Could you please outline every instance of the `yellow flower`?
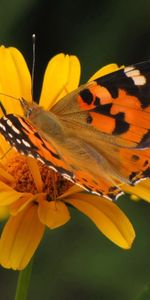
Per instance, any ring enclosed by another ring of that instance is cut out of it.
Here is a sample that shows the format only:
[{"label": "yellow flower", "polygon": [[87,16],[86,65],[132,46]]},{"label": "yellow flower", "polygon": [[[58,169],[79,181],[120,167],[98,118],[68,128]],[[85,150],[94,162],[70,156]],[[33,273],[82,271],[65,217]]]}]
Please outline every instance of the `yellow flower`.
[{"label": "yellow flower", "polygon": [[128,193],[131,194],[131,199],[135,201],[142,199],[143,199],[148,202],[150,202],[150,179],[147,179],[140,182],[140,183],[135,186],[133,186],[123,185],[123,190]]},{"label": "yellow flower", "polygon": [[[57,174],[44,165],[31,158],[28,158],[17,153],[12,148],[9,152],[9,146],[2,136],[0,136],[0,148],[1,156],[6,153],[1,160],[0,167],[0,207],[9,207],[10,217],[3,230],[0,241],[0,263],[4,268],[22,269],[27,265],[41,241],[46,226],[52,229],[63,225],[69,221],[70,215],[68,205],[72,205],[91,219],[102,233],[106,235],[109,239],[119,246],[125,249],[130,248],[135,236],[134,230],[128,219],[120,209],[115,204],[108,200],[85,192]],[[45,73],[41,95],[39,104],[46,109],[48,109],[67,93],[75,89],[79,85],[80,71],[80,64],[77,57],[62,54],[58,54],[50,60]],[[0,47],[0,93],[6,94],[18,98],[22,97],[28,101],[32,101],[31,90],[31,77],[24,59],[20,52],[14,48],[8,48]],[[0,99],[7,113],[22,114],[22,111],[19,102],[6,96],[1,95]],[[104,68],[95,74],[100,76],[113,70],[118,67],[115,64],[108,67]],[[2,110],[0,114],[2,116]]]}]

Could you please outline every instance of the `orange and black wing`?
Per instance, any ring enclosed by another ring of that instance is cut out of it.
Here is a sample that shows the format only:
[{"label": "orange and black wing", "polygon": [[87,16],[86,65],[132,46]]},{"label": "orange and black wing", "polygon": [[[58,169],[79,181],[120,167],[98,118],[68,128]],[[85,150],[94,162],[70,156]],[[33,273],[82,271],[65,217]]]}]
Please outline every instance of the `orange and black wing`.
[{"label": "orange and black wing", "polygon": [[77,90],[69,94],[61,100],[52,108],[52,112],[56,113],[60,118],[66,122],[76,123],[76,125],[80,124],[85,127],[86,126],[90,130],[99,132],[99,135],[102,140],[106,140],[115,145],[132,148],[137,147],[142,149],[150,146],[150,61],[124,68],[99,78],[82,86]]},{"label": "orange and black wing", "polygon": [[73,174],[69,169],[69,167],[62,159],[59,155],[56,149],[49,143],[39,135],[38,131],[34,128],[30,122],[22,117],[16,116],[12,114],[8,114],[0,119],[0,132],[11,145],[19,152],[27,156],[33,157],[38,160],[42,163],[44,163],[50,167],[50,168],[56,172],[58,171],[69,179],[73,178]]},{"label": "orange and black wing", "polygon": [[[115,185],[111,179],[105,174],[104,169],[101,165],[98,166],[99,161],[103,159],[93,148],[86,144],[82,141],[70,138],[66,138],[65,145],[60,146],[58,150],[51,143],[41,136],[35,127],[27,120],[22,117],[15,116],[15,115],[10,114],[0,119],[0,132],[5,138],[17,151],[26,156],[33,157],[49,167],[54,171],[60,173],[64,177],[74,183],[80,186],[87,191],[113,200],[117,199],[118,196],[122,194],[120,188]],[[92,164],[93,170],[91,170],[91,162]]]},{"label": "orange and black wing", "polygon": [[77,90],[68,95],[61,100],[52,108],[52,112],[56,114],[63,123],[69,134],[80,136],[87,144],[92,146],[97,152],[101,154],[108,163],[110,167],[109,174],[120,181],[129,184],[134,184],[145,178],[150,178],[150,61],[148,61],[122,69],[97,79],[82,86]]}]

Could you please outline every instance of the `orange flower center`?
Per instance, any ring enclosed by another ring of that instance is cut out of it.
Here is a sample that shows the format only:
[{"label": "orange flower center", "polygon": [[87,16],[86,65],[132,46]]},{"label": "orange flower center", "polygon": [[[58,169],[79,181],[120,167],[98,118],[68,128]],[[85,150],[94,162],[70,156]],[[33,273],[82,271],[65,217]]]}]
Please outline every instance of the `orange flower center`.
[{"label": "orange flower center", "polygon": [[[15,186],[13,186],[14,189],[19,192],[28,192],[34,194],[38,193],[36,185],[33,177],[30,171],[27,161],[26,157],[19,154],[15,154],[9,159],[8,160],[6,165],[5,166],[8,173],[12,175],[15,179]],[[56,198],[62,194],[67,190],[73,185],[72,183],[65,179],[58,173],[56,173],[49,168],[45,165],[44,165],[39,162],[37,162],[40,171],[41,177],[43,184],[43,192],[47,194],[47,199],[48,201],[56,199]]]}]

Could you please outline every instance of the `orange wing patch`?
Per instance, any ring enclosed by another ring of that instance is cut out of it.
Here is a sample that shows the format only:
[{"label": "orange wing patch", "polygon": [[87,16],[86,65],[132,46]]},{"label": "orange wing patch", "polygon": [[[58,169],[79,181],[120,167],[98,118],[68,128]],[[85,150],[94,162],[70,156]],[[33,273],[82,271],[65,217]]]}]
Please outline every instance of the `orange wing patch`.
[{"label": "orange wing patch", "polygon": [[87,87],[80,91],[79,95],[77,97],[77,102],[81,111],[86,111],[88,114],[87,122],[102,132],[116,137],[116,145],[119,136],[118,145],[123,146],[130,147],[137,147],[141,148],[146,147],[148,142],[149,144],[150,128],[150,74],[142,75],[147,67],[146,63],[143,65],[139,65],[139,70],[131,68],[126,68],[100,78]]},{"label": "orange wing patch", "polygon": [[120,149],[120,156],[124,163],[123,164],[121,167],[122,168],[121,172],[124,173],[126,172],[125,176],[129,178],[129,184],[134,185],[138,183],[138,182],[142,180],[150,177],[150,150],[134,150],[124,149]]}]

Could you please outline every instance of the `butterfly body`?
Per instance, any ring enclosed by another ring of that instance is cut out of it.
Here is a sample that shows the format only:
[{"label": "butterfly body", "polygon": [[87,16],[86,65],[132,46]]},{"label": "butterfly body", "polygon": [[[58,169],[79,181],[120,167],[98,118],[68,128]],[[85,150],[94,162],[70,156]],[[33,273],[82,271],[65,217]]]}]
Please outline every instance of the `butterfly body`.
[{"label": "butterfly body", "polygon": [[31,103],[22,98],[20,102],[24,112],[24,117],[9,115],[4,116],[0,121],[0,131],[5,138],[19,151],[23,154],[31,156],[46,164],[54,170],[60,172],[64,177],[81,186],[88,191],[108,198],[113,200],[122,194],[117,182],[121,182],[133,185],[143,179],[150,177],[150,61],[149,62],[130,67],[117,71],[95,80],[80,87],[63,98],[52,107],[50,111],[46,111],[35,103]]}]

